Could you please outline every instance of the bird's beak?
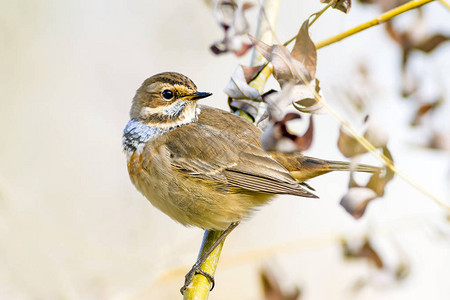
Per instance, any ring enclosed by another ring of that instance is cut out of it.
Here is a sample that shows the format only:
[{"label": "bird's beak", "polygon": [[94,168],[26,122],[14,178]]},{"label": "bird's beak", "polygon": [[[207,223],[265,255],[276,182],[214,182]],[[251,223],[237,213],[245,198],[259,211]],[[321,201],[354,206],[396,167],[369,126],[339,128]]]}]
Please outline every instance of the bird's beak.
[{"label": "bird's beak", "polygon": [[212,95],[212,93],[204,92],[195,92],[195,93],[188,95],[187,95],[183,97],[184,99],[193,100],[197,100],[203,98],[205,98]]}]

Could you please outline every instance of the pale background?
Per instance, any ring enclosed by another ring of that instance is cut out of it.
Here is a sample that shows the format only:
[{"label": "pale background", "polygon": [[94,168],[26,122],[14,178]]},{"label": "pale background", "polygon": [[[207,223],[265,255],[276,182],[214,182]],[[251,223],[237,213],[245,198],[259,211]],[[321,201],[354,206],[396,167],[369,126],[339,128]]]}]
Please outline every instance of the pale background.
[{"label": "pale background", "polygon": [[[215,96],[203,102],[227,110],[226,97],[222,91],[237,64],[248,64],[249,56],[239,59],[231,55],[215,56],[207,48],[223,34],[203,1],[96,1],[2,0],[0,12],[0,91],[0,299],[177,299],[184,274],[195,259],[203,233],[200,229],[182,227],[155,209],[137,192],[129,181],[121,145],[121,133],[128,119],[128,113],[134,92],[145,78],[162,71],[178,71],[192,78],[201,91],[213,92]],[[348,174],[332,174],[311,181],[321,199],[315,200],[283,197],[263,208],[249,221],[241,225],[227,240],[216,277],[217,284],[210,299],[262,299],[262,294],[257,272],[264,266],[273,270],[286,288],[303,287],[304,299],[440,299],[450,298],[450,228],[443,209],[398,177],[388,186],[386,197],[371,204],[365,217],[357,222],[338,205],[348,182]],[[412,107],[398,97],[400,53],[381,28],[375,28],[319,51],[318,77],[329,103],[347,117],[346,111],[333,92],[339,86],[351,86],[356,62],[368,61],[377,92],[372,103],[373,117],[380,120],[390,134],[389,145],[399,168],[442,200],[449,202],[449,153],[424,150],[411,145],[426,139],[420,130],[412,130],[406,125],[413,113]],[[399,250],[410,263],[410,276],[399,284],[392,283],[363,261],[344,262],[337,239],[341,236],[358,237],[367,232],[373,234],[380,252],[395,266]],[[351,13],[329,12],[312,27],[312,38],[318,41],[379,15],[379,10],[354,4]],[[293,36],[307,16],[322,7],[318,1],[283,1],[277,32],[281,42]],[[344,159],[335,148],[339,124],[329,116],[323,115],[317,118],[314,144],[307,154],[330,159]],[[429,56],[417,54],[417,67],[428,73],[428,92],[433,93],[433,82],[441,80],[447,87],[447,101],[449,94],[450,47],[446,44]],[[425,11],[433,16],[431,26],[450,33],[449,12],[438,3],[431,3]],[[445,103],[436,124],[449,130],[449,104]],[[371,278],[373,282],[357,293],[352,293],[352,286],[361,278]],[[167,271],[183,266],[181,273],[163,278]],[[378,163],[374,158],[368,158],[367,162]]]}]

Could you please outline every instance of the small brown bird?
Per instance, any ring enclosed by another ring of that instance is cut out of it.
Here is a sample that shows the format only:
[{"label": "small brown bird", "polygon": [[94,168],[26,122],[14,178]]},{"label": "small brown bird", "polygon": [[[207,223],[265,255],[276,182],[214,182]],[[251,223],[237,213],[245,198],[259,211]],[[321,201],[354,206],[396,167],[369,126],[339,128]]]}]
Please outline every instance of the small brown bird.
[{"label": "small brown bird", "polygon": [[[210,93],[198,92],[196,85],[187,77],[179,73],[168,72],[155,75],[144,81],[134,97],[130,114],[131,119],[125,127],[123,135],[123,148],[127,155],[129,177],[137,189],[155,206],[176,221],[187,226],[195,226],[210,230],[225,230],[224,237],[256,208],[266,203],[277,194],[285,194],[313,198],[318,197],[302,187],[301,182],[313,177],[336,170],[350,171],[349,163],[323,160],[305,156],[300,153],[287,154],[276,152],[267,152],[262,148],[260,140],[261,132],[255,125],[240,117],[222,110],[197,104],[197,100],[210,96]],[[186,278],[186,285],[195,273],[200,273],[213,280],[211,276],[200,270],[201,260],[197,262]],[[359,164],[354,171],[377,172],[378,168]]]}]

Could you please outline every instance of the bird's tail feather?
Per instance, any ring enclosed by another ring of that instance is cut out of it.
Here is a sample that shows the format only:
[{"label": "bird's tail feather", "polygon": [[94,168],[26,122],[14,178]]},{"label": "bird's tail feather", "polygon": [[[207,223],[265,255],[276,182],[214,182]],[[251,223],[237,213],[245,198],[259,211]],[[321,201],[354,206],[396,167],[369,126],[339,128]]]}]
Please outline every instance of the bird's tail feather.
[{"label": "bird's tail feather", "polygon": [[286,167],[293,177],[302,182],[314,177],[334,171],[350,171],[374,173],[380,172],[380,168],[368,165],[360,164],[352,164],[348,162],[334,161],[320,159],[301,155],[297,153],[298,154],[292,154],[272,155],[276,160]]}]

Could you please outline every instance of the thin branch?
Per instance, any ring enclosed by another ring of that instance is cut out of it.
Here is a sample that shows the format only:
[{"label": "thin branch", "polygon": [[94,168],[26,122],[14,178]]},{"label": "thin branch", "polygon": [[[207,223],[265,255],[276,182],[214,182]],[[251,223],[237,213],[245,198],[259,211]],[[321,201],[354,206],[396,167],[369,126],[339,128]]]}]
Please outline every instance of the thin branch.
[{"label": "thin branch", "polygon": [[440,1],[446,8],[450,10],[450,2],[449,2],[446,0],[440,0]]},{"label": "thin branch", "polygon": [[[189,287],[184,294],[184,300],[203,299],[207,299],[211,288],[209,280],[205,276],[198,274],[193,279]],[[217,265],[219,261],[220,256],[224,241],[221,242],[208,257],[202,265],[201,264],[201,269],[210,275],[214,276]],[[214,242],[220,237],[223,232],[221,231],[210,231],[205,231],[203,240],[199,255],[200,258],[205,251],[209,249]]]},{"label": "thin branch", "polygon": [[318,12],[313,14],[311,17],[314,16],[314,18],[309,24],[310,28],[316,20],[328,9],[333,5],[335,4],[336,0],[332,1],[330,1],[323,9]]},{"label": "thin branch", "polygon": [[370,21],[366,22],[346,31],[317,43],[316,46],[317,49],[324,47],[337,42],[343,39],[369,28],[383,23],[405,12],[410,10],[415,9],[428,3],[435,1],[436,0],[412,0],[412,1],[393,9]]},{"label": "thin branch", "polygon": [[[274,32],[275,25],[277,22],[280,7],[281,3],[281,0],[266,0],[263,7],[261,5],[261,12],[259,18],[259,23],[257,31],[257,38],[262,41],[268,44],[272,44],[275,33]],[[255,48],[252,55],[251,65],[255,66],[259,64],[266,63],[265,67],[261,70],[257,77],[248,85],[255,88],[262,94],[265,84],[272,73],[273,67],[269,64],[267,62],[263,55],[259,53]]]}]

